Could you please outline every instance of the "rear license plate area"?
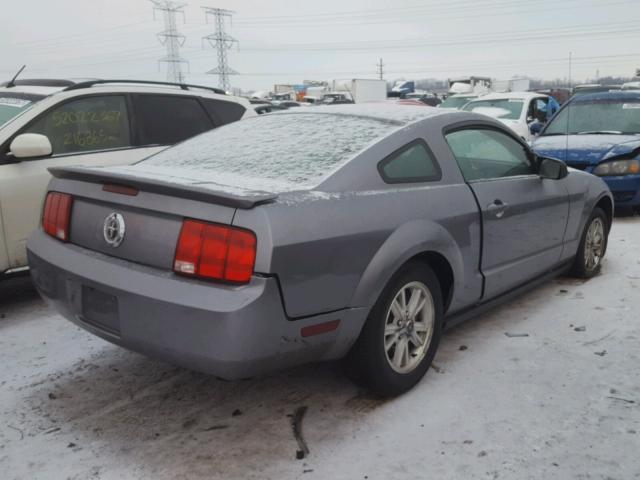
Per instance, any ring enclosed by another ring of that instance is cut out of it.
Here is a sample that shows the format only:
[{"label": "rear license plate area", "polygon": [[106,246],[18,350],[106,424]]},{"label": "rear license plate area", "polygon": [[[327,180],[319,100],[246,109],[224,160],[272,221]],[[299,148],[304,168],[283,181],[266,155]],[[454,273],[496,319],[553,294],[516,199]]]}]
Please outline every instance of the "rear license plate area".
[{"label": "rear license plate area", "polygon": [[118,302],[117,297],[87,286],[82,286],[82,320],[98,328],[110,333],[120,335],[120,324]]}]

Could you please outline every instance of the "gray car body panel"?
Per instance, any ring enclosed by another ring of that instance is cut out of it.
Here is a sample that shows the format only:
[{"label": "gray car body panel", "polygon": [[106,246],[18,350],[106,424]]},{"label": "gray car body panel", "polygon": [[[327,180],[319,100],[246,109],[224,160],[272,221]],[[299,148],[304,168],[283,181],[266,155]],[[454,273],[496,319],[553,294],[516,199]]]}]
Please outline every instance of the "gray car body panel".
[{"label": "gray car body panel", "polygon": [[[340,358],[357,339],[369,311],[391,277],[404,263],[417,256],[436,255],[447,262],[453,274],[453,285],[446,312],[449,317],[476,307],[549,272],[574,257],[586,219],[599,199],[612,196],[601,179],[575,170],[562,180],[541,179],[536,175],[466,183],[442,133],[465,124],[497,129],[522,142],[498,121],[471,112],[430,111],[424,118],[412,121],[366,148],[311,190],[273,193],[272,198],[251,208],[222,205],[204,195],[191,199],[158,190],[146,191],[142,181],[137,197],[104,192],[100,183],[77,176],[54,178],[48,189],[73,194],[80,206],[72,215],[71,244],[63,244],[37,231],[28,243],[34,281],[40,290],[67,318],[113,342],[227,378],[240,378],[280,367],[313,360]],[[180,224],[184,218],[193,218],[251,229],[258,239],[254,278],[249,285],[232,287],[202,280],[178,278],[170,269]],[[426,183],[386,184],[377,171],[377,162],[417,138],[424,140],[440,165],[441,179]],[[83,318],[83,305],[74,304],[83,294],[83,286],[95,289],[117,299],[119,332],[112,336]],[[102,221],[112,210],[122,214],[130,228],[121,247],[114,249],[101,243]],[[301,336],[302,327],[340,319],[337,330],[312,337]],[[502,218],[493,218],[486,204],[494,198],[507,197],[509,205]],[[67,285],[63,290],[49,288],[52,283]],[[101,178],[108,182],[108,169]],[[343,113],[345,107],[331,107]]]}]

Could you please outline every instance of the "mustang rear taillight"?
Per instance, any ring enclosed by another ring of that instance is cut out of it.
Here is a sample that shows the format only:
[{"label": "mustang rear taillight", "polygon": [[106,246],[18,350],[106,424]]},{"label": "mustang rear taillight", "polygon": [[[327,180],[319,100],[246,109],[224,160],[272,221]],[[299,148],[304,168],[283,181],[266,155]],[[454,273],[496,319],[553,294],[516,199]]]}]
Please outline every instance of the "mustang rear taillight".
[{"label": "mustang rear taillight", "polygon": [[249,230],[187,219],[183,223],[177,246],[174,264],[174,271],[180,274],[208,278],[236,283],[248,283],[253,273],[256,253],[256,235]]},{"label": "mustang rear taillight", "polygon": [[43,228],[46,233],[62,241],[69,242],[69,234],[71,210],[73,202],[71,195],[55,192],[49,192],[46,198],[43,217]]}]

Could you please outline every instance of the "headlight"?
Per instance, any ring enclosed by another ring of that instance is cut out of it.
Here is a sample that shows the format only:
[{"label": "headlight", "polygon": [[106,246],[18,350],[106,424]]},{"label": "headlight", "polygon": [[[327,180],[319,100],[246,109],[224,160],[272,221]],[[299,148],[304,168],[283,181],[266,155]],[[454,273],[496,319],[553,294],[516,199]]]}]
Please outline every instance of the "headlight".
[{"label": "headlight", "polygon": [[595,175],[602,176],[616,176],[634,174],[640,173],[640,161],[636,159],[631,160],[621,160],[602,163],[595,168],[593,172]]}]

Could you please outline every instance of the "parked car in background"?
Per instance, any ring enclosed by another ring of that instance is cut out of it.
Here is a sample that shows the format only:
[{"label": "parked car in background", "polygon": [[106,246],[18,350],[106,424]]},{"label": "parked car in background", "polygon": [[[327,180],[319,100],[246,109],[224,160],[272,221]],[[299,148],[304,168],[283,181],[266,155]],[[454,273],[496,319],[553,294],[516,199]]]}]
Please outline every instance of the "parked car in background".
[{"label": "parked car in background", "polygon": [[550,156],[563,160],[571,167],[602,177],[611,190],[615,199],[616,207],[640,207],[640,91],[613,91],[576,96],[566,103],[533,143],[534,150],[541,155]]},{"label": "parked car in background", "polygon": [[574,86],[572,94],[573,96],[582,95],[592,93],[598,93],[603,92],[616,91],[622,89],[622,85],[614,85],[592,84],[585,84]]},{"label": "parked car in background", "polygon": [[461,94],[456,94],[448,96],[443,102],[438,105],[439,107],[444,108],[449,108],[460,109],[470,101],[478,98],[482,95],[478,93],[463,93]]},{"label": "parked car in background", "polygon": [[227,95],[220,90],[206,87],[126,80],[92,80],[79,83],[65,80],[23,80],[0,87],[0,227],[0,276],[26,268],[27,262],[25,246],[27,237],[37,226],[46,187],[50,179],[48,168],[69,165],[120,165],[134,163],[173,144],[210,129],[256,114],[247,100]]},{"label": "parked car in background", "polygon": [[291,109],[230,124],[177,145],[132,166],[99,168],[55,167],[44,210],[43,226],[29,238],[28,249],[32,276],[39,291],[59,312],[81,327],[116,344],[226,378],[243,378],[300,363],[343,358],[351,375],[379,395],[397,395],[419,382],[435,355],[443,329],[567,269],[581,277],[591,277],[600,270],[612,216],[612,196],[601,178],[568,168],[561,161],[536,156],[514,131],[492,118],[471,113],[424,107],[374,104]]},{"label": "parked car in background", "polygon": [[398,97],[405,98],[405,96],[414,92],[415,90],[415,81],[407,81],[401,80],[396,82],[391,89],[387,94],[388,97]]},{"label": "parked car in background", "polygon": [[640,81],[633,81],[631,82],[627,82],[622,85],[621,89],[624,90],[640,90]]},{"label": "parked car in background", "polygon": [[401,105],[421,106],[424,107],[428,106],[428,105],[416,99],[400,99],[395,102],[395,103]]},{"label": "parked car in background", "polygon": [[265,104],[258,104],[254,106],[254,109],[257,114],[261,114],[270,113],[283,110],[287,110],[289,108],[279,103],[274,104],[270,103]]},{"label": "parked car in background", "polygon": [[442,103],[442,100],[436,95],[432,93],[426,92],[416,92],[412,93],[408,93],[401,97],[401,99],[408,100],[416,100],[421,102],[426,105],[435,107]]},{"label": "parked car in background", "polygon": [[494,117],[512,129],[524,140],[530,140],[535,136],[532,132],[532,124],[538,124],[533,130],[539,132],[548,119],[560,108],[553,98],[546,95],[533,92],[509,92],[507,93],[492,93],[471,101],[461,108],[466,111],[470,111]]},{"label": "parked car in background", "polygon": [[348,94],[344,93],[338,93],[332,92],[324,95],[319,103],[323,105],[334,105],[351,104],[355,103]]},{"label": "parked car in background", "polygon": [[281,106],[287,108],[291,108],[300,107],[302,103],[295,101],[280,101],[278,102],[274,102],[275,105]]}]

